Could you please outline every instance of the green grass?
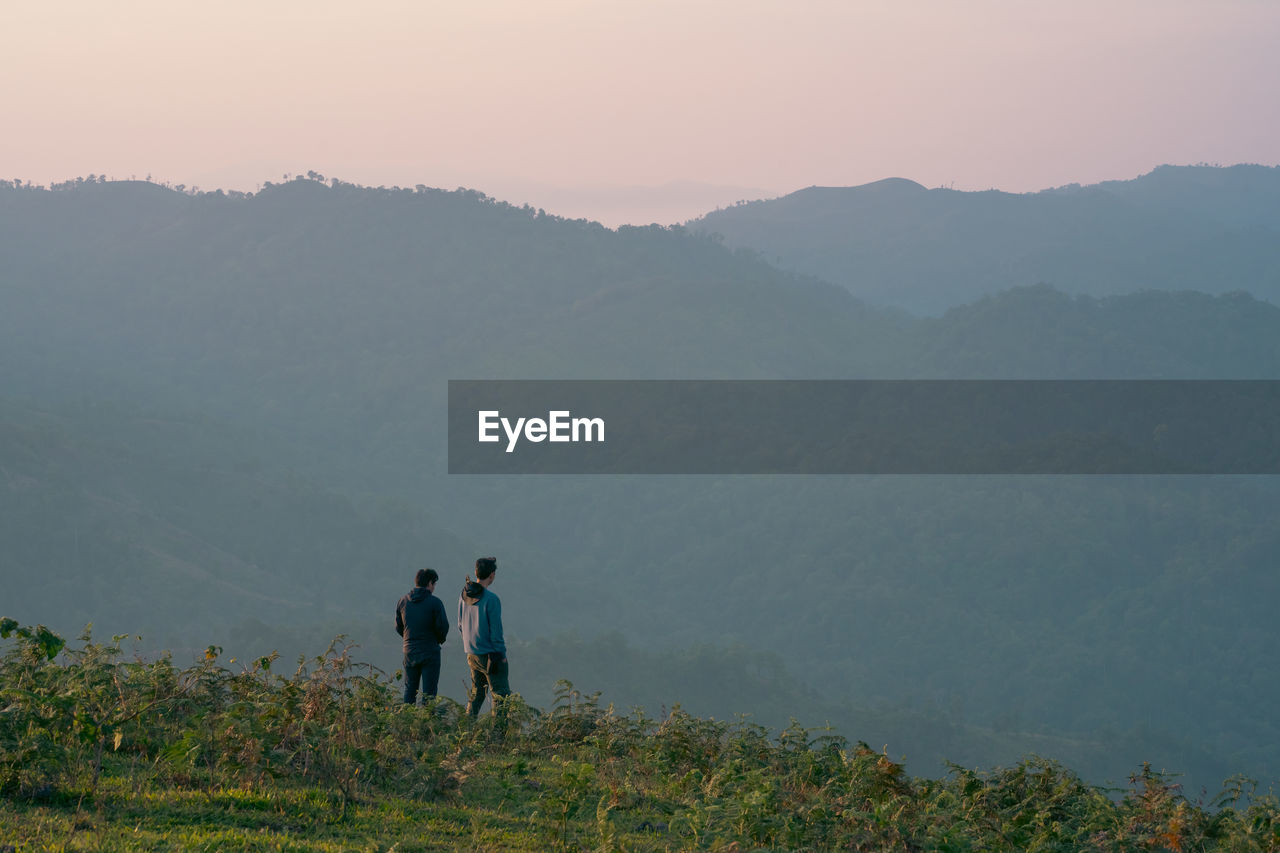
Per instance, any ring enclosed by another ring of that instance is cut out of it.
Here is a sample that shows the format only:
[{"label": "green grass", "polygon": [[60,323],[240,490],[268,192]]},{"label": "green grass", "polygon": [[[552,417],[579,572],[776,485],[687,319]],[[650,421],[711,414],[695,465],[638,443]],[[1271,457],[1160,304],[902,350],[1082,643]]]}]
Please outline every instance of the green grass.
[{"label": "green grass", "polygon": [[[174,784],[154,772],[133,770],[124,762],[111,762],[94,796],[75,797],[85,791],[67,790],[56,805],[18,797],[0,800],[0,844],[13,844],[20,850],[286,850],[309,851],[368,850],[505,850],[592,849],[602,837],[595,802],[567,801],[573,817],[566,829],[560,822],[562,791],[556,787],[560,765],[541,757],[524,760],[518,774],[507,747],[496,747],[470,762],[465,781],[428,799],[405,796],[391,788],[363,793],[343,809],[341,797],[314,785],[270,781],[254,787],[193,788]],[[635,827],[663,824],[663,809],[638,809],[639,798],[628,808],[610,810],[606,821],[619,849],[661,849],[681,843]]]},{"label": "green grass", "polygon": [[777,734],[745,720],[729,722],[693,717],[676,708],[659,721],[637,710],[622,715],[563,684],[551,709],[535,709],[513,696],[504,706],[504,723],[490,714],[473,721],[450,699],[422,708],[403,707],[389,681],[335,647],[286,676],[273,673],[271,658],[235,672],[220,665],[214,648],[203,663],[179,671],[168,660],[122,662],[116,644],[64,646],[49,635],[6,620],[0,632],[16,640],[0,660],[0,845],[26,850],[530,850],[853,850],[1020,851],[1280,851],[1280,801],[1242,779],[1229,780],[1220,796],[1207,803],[1189,802],[1172,779],[1142,767],[1126,791],[1100,791],[1054,762],[1032,756],[1011,767],[980,771],[956,766],[944,779],[912,778],[888,756],[829,732],[793,726]]}]

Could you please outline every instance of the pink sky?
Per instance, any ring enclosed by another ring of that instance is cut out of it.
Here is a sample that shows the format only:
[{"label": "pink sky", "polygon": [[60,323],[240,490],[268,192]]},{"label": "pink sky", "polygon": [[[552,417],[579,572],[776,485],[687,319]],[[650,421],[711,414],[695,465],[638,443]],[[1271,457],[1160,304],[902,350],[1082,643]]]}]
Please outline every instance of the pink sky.
[{"label": "pink sky", "polygon": [[[1275,0],[851,0],[832,2],[741,0],[365,0],[231,0],[200,4],[170,0],[6,0],[0,66],[0,176],[46,183],[92,173],[241,189],[310,169],[358,183],[475,187],[498,197],[610,222],[677,219],[741,197],[784,193],[809,185],[851,185],[901,175],[930,186],[1017,191],[1135,176],[1163,163],[1280,163],[1280,6]],[[670,182],[697,182],[718,188],[667,187]]]}]

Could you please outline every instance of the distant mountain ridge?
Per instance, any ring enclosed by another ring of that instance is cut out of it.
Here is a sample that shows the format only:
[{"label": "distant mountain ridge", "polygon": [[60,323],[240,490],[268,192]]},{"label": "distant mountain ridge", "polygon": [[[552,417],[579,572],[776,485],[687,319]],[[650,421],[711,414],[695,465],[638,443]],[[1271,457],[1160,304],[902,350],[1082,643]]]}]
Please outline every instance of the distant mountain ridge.
[{"label": "distant mountain ridge", "polygon": [[1241,164],[1228,167],[1198,166],[1161,166],[1142,176],[1128,181],[1113,180],[1086,187],[1074,185],[1045,190],[1041,194],[1068,194],[1095,189],[1112,193],[1133,203],[1149,208],[1189,214],[1234,226],[1280,229],[1280,167]]},{"label": "distant mountain ridge", "polygon": [[1026,194],[929,189],[899,177],[855,187],[810,187],[777,199],[735,205],[687,223],[691,230],[721,235],[729,247],[753,249],[781,268],[839,284],[868,302],[930,315],[1012,287],[1047,283],[1065,292],[1104,296],[1147,290],[1193,290],[1216,294],[1242,290],[1269,301],[1280,302],[1280,167],[1241,165],[1229,167],[1161,167],[1134,180],[1070,186]]}]

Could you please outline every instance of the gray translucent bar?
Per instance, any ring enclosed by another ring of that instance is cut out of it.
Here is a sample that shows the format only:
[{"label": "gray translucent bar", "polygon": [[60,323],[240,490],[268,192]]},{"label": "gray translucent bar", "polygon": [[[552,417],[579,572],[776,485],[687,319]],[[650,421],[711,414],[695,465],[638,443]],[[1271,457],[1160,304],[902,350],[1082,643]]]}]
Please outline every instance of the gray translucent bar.
[{"label": "gray translucent bar", "polygon": [[449,473],[455,474],[1280,474],[1280,380],[777,380],[609,381],[450,380],[449,385]]}]

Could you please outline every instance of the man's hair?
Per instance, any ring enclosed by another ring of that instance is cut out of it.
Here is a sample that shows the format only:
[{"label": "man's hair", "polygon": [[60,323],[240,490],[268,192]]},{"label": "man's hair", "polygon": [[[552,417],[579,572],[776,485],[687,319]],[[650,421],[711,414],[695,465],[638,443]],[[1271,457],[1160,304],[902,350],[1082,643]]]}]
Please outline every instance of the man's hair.
[{"label": "man's hair", "polygon": [[483,580],[493,575],[496,570],[496,558],[490,557],[477,558],[475,566],[477,580]]},{"label": "man's hair", "polygon": [[435,570],[427,568],[418,570],[415,577],[416,586],[423,587],[438,581],[438,574]]}]

